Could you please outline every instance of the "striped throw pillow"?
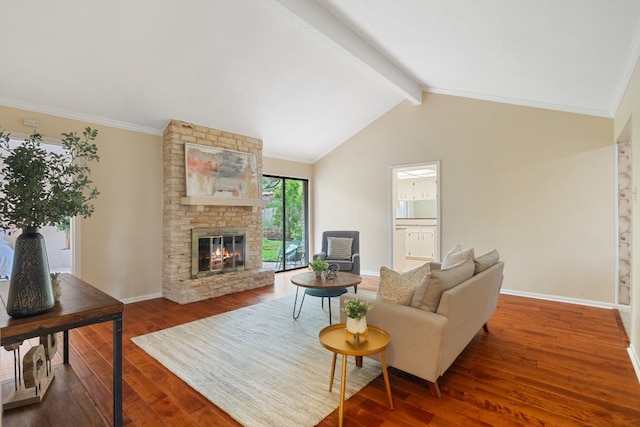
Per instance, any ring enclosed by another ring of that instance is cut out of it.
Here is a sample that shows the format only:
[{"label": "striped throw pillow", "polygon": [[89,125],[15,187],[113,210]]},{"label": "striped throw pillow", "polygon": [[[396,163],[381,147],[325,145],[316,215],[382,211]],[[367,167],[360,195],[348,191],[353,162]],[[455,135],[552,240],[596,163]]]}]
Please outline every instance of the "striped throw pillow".
[{"label": "striped throw pillow", "polygon": [[342,259],[351,259],[352,238],[334,237],[328,237],[327,259],[331,259],[335,260]]}]

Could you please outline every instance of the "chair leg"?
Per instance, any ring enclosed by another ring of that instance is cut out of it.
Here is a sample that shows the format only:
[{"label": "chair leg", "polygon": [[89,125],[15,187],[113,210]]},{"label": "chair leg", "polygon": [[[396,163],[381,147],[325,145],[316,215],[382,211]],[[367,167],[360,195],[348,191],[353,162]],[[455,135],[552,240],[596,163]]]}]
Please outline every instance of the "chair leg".
[{"label": "chair leg", "polygon": [[486,322],[483,326],[483,328],[486,334],[487,333],[489,332],[487,323]]},{"label": "chair leg", "polygon": [[439,386],[437,380],[433,382],[427,382],[429,383],[429,387],[433,395],[438,398],[441,398],[441,394]]}]

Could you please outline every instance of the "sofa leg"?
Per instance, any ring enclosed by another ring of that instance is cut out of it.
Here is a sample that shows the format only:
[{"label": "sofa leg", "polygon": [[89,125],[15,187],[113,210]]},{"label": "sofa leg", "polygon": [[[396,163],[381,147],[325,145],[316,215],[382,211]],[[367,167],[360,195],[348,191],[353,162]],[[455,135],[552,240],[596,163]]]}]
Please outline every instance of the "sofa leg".
[{"label": "sofa leg", "polygon": [[436,379],[436,381],[432,382],[428,382],[429,384],[430,392],[431,390],[432,394],[438,398],[442,397],[441,396],[441,394],[439,386]]},{"label": "sofa leg", "polygon": [[489,332],[487,323],[486,322],[483,326],[483,328],[486,334],[487,333]]}]

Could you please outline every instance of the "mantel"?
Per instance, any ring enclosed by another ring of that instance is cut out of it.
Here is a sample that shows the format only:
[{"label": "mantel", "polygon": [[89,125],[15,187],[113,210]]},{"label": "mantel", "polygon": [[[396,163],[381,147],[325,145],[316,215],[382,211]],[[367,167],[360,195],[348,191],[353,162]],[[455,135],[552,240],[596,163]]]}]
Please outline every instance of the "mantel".
[{"label": "mantel", "polygon": [[266,207],[267,202],[261,199],[233,198],[197,197],[181,197],[181,205],[199,205],[236,206]]}]

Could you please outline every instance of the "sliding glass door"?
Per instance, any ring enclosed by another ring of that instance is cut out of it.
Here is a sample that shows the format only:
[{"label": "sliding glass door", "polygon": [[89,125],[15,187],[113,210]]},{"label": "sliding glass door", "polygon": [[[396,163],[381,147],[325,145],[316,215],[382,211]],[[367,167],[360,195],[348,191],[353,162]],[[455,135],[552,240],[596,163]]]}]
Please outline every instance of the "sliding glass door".
[{"label": "sliding glass door", "polygon": [[263,200],[267,201],[267,205],[263,210],[263,240],[262,251],[263,267],[273,269],[277,272],[306,267],[308,256],[308,180],[263,175]]}]

